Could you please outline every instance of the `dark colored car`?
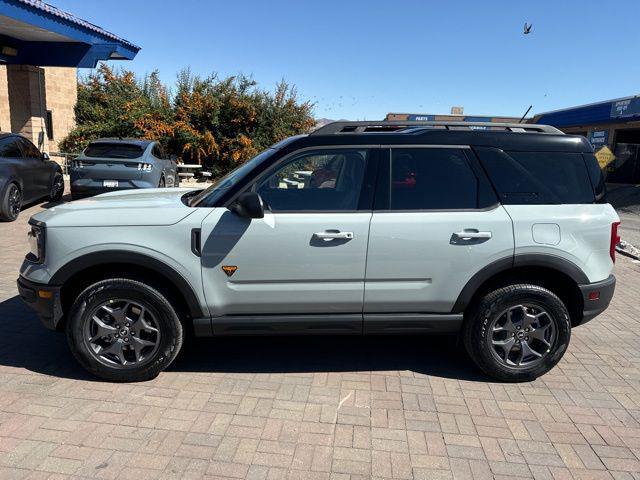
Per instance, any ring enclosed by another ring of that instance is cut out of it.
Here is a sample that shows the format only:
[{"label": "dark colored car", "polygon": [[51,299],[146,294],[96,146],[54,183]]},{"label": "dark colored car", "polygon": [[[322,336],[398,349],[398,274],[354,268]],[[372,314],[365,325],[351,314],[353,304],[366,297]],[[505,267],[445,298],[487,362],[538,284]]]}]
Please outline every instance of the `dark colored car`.
[{"label": "dark colored car", "polygon": [[35,145],[21,135],[6,133],[0,133],[0,220],[7,221],[12,221],[16,220],[23,205],[45,198],[54,201],[60,200],[64,192],[64,180],[61,168],[56,162],[50,160],[46,153],[41,153]]},{"label": "dark colored car", "polygon": [[177,172],[176,157],[167,155],[159,143],[155,141],[136,139],[106,139],[93,140],[87,147],[73,162],[69,170],[71,195],[74,200],[81,198],[118,190],[175,187],[179,186],[179,178]]}]

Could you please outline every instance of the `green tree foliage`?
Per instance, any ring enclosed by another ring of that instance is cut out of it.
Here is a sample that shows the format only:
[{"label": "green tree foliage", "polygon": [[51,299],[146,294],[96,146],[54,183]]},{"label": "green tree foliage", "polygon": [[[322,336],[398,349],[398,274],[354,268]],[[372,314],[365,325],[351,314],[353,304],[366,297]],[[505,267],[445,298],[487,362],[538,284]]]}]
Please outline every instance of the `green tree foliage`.
[{"label": "green tree foliage", "polygon": [[185,163],[200,163],[217,174],[222,174],[271,145],[289,136],[307,132],[313,127],[312,103],[299,101],[295,89],[282,80],[273,93],[259,88],[254,80],[242,75],[222,79],[213,74],[204,78],[193,74],[187,69],[179,73],[174,94],[161,82],[157,71],[138,80],[131,71],[115,71],[103,63],[96,71],[79,81],[75,113],[77,125],[61,143],[61,149],[68,152],[80,152],[92,139],[108,137],[135,137],[159,140],[168,152],[177,154]]}]

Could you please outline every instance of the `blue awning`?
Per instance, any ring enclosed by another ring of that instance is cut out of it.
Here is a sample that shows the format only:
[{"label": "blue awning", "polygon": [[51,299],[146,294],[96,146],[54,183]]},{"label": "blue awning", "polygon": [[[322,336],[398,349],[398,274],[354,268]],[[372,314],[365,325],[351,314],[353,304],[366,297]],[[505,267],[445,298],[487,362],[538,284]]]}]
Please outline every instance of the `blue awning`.
[{"label": "blue awning", "polygon": [[0,0],[0,63],[9,64],[21,64],[39,66],[54,66],[94,68],[99,60],[132,60],[141,48],[91,23],[70,14],[39,0]]},{"label": "blue awning", "polygon": [[634,96],[605,101],[587,105],[538,114],[534,118],[534,123],[538,123],[560,127],[576,126],[607,123],[631,121],[637,121],[640,117],[640,97]]}]

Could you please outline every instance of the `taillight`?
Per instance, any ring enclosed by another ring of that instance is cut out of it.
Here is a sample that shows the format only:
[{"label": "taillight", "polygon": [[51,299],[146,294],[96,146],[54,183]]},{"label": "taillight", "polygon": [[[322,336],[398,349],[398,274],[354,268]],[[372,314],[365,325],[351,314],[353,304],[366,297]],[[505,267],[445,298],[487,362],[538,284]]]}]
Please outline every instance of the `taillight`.
[{"label": "taillight", "polygon": [[615,250],[616,246],[620,241],[620,237],[618,233],[618,228],[621,222],[613,222],[611,225],[610,251],[610,257],[615,264]]}]

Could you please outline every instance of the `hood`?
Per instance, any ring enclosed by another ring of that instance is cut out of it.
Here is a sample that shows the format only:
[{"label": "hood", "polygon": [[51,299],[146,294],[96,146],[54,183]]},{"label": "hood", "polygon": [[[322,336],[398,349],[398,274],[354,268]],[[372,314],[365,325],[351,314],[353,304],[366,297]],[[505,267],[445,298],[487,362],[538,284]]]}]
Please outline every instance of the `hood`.
[{"label": "hood", "polygon": [[195,190],[191,188],[163,188],[161,189],[147,189],[120,191],[111,192],[93,197],[62,204],[43,211],[35,215],[34,219],[46,223],[48,227],[79,226],[83,227],[98,226],[157,226],[175,224],[190,215],[195,210],[183,204],[182,199],[185,193]]}]

